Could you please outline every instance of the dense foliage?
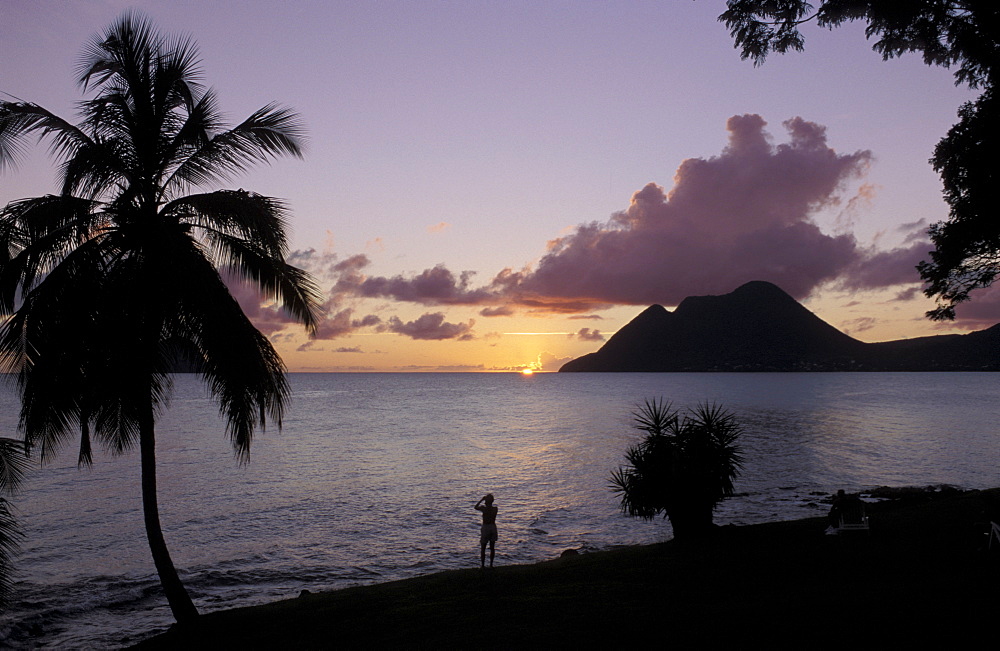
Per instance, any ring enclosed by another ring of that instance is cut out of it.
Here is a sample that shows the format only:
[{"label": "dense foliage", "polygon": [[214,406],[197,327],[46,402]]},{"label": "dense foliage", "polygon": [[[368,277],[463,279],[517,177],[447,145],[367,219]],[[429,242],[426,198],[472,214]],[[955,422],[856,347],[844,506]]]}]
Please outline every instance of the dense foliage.
[{"label": "dense foliage", "polygon": [[964,83],[974,88],[991,84],[1000,51],[996,36],[1000,21],[1000,3],[990,0],[822,0],[814,5],[806,0],[730,0],[719,18],[728,27],[743,58],[761,64],[771,52],[784,53],[790,50],[802,51],[805,39],[799,30],[800,25],[814,21],[817,25],[831,29],[851,21],[865,21],[867,38],[874,38],[873,49],[887,59],[909,52],[920,52],[928,65],[957,66],[955,83]]},{"label": "dense foliage", "polygon": [[928,232],[935,247],[930,259],[917,266],[928,297],[937,298],[937,308],[926,313],[932,320],[954,319],[956,304],[969,300],[971,291],[991,285],[1000,273],[1000,231],[994,181],[998,174],[995,127],[1000,111],[995,95],[1000,57],[1000,3],[992,0],[826,0],[814,4],[802,0],[730,0],[719,20],[726,24],[743,58],[761,64],[771,52],[783,53],[805,47],[800,25],[811,22],[830,29],[854,20],[866,22],[866,36],[874,40],[873,49],[887,59],[909,52],[921,53],[926,64],[955,68],[955,82],[985,91],[976,101],[964,104],[959,111],[960,120],[938,144],[931,162],[944,181],[944,196],[950,208],[948,219],[932,225]]},{"label": "dense foliage", "polygon": [[625,456],[627,464],[612,473],[611,489],[620,495],[622,513],[648,520],[662,514],[670,519],[675,537],[681,539],[704,534],[712,528],[714,508],[725,498],[734,494],[734,480],[739,476],[742,465],[742,454],[737,442],[743,431],[733,413],[715,404],[702,404],[683,415],[663,400],[645,400],[633,414],[633,427],[646,433],[643,440],[629,448]]},{"label": "dense foliage", "polygon": [[14,201],[0,213],[0,370],[13,374],[21,397],[20,428],[26,442],[45,458],[76,433],[80,434],[80,462],[89,463],[91,435],[114,452],[139,446],[145,526],[153,558],[173,613],[180,622],[198,614],[172,565],[160,526],[156,493],[155,422],[170,393],[170,372],[181,358],[199,371],[219,405],[236,453],[246,460],[254,431],[268,420],[279,424],[289,392],[281,359],[268,340],[249,321],[223,281],[222,271],[253,284],[311,329],[315,324],[316,289],[304,272],[286,263],[285,209],[280,201],[242,190],[218,190],[188,195],[191,188],[210,185],[278,155],[301,154],[301,130],[295,113],[271,104],[232,128],[223,124],[213,90],[201,87],[196,50],[190,40],[163,37],[141,16],[128,12],[86,48],[80,67],[80,87],[95,94],[80,103],[80,122],[75,125],[30,102],[0,102],[0,168],[12,166],[32,135],[47,140],[60,163],[61,193]]},{"label": "dense foliage", "polygon": [[959,121],[936,146],[931,162],[943,180],[945,201],[950,205],[950,219],[933,224],[928,232],[935,246],[928,260],[918,266],[921,276],[927,283],[926,294],[939,297],[938,307],[927,314],[934,320],[955,319],[955,304],[969,300],[971,291],[992,285],[1000,273],[1000,217],[995,189],[1000,181],[1000,171],[996,152],[1000,150],[1000,130],[996,127],[1000,114],[1000,102],[995,88],[991,84],[976,101],[964,104],[959,111]]}]

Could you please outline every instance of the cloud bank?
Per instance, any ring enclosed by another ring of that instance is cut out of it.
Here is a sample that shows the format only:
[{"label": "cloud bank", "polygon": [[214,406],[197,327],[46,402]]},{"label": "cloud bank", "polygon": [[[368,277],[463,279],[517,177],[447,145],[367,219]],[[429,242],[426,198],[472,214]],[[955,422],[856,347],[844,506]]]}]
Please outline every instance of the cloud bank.
[{"label": "cloud bank", "polygon": [[[385,314],[392,304],[379,306],[377,315],[356,312],[365,299],[379,299],[439,307],[476,307],[481,317],[507,317],[522,313],[600,319],[594,312],[617,305],[676,304],[688,295],[723,294],[750,280],[770,280],[801,301],[823,285],[848,292],[896,288],[896,301],[908,301],[920,293],[916,266],[932,249],[922,220],[903,224],[897,229],[905,235],[902,246],[887,250],[859,244],[851,233],[826,233],[813,221],[818,211],[832,208],[853,216],[874,190],[861,181],[873,159],[870,151],[839,153],[828,144],[825,127],[798,117],[783,122],[785,141],[775,144],[760,115],[734,115],[727,122],[728,144],[716,157],[685,159],[677,168],[670,191],[652,181],[633,194],[627,208],[614,214],[605,222],[586,222],[548,243],[546,254],[534,265],[503,269],[483,284],[475,284],[473,271],[454,272],[443,263],[416,274],[387,277],[371,274],[372,260],[363,253],[344,258],[311,250],[294,252],[288,259],[330,285],[317,335],[320,340],[338,339],[360,331],[395,333],[418,340],[471,340],[475,321],[450,323],[444,311],[430,311],[411,321]],[[236,283],[234,292],[249,315],[266,334],[277,333],[292,322],[282,311],[261,302],[252,291]],[[958,322],[972,326],[990,325],[1000,319],[1000,289],[977,292],[976,301],[959,307]],[[580,340],[599,341],[605,338],[599,330],[584,328],[571,336]],[[872,328],[874,322],[859,320],[845,325],[857,333]],[[449,226],[442,222],[428,229],[437,232]]]},{"label": "cloud bank", "polygon": [[587,341],[604,341],[605,339],[604,335],[597,329],[585,328],[580,329],[575,335],[571,334],[570,337],[575,337],[580,340]]},{"label": "cloud bank", "polygon": [[467,323],[449,323],[445,321],[445,313],[438,312],[424,314],[414,321],[404,322],[397,317],[390,317],[383,330],[395,333],[405,335],[417,340],[435,340],[456,339],[462,341],[473,339],[471,331],[475,321],[471,320]]},{"label": "cloud bank", "polygon": [[[759,115],[740,115],[728,119],[729,144],[717,157],[685,159],[677,169],[670,192],[653,182],[633,194],[629,207],[604,222],[581,223],[569,234],[549,242],[548,251],[534,267],[503,269],[483,286],[472,285],[472,272],[455,273],[442,264],[412,276],[366,276],[360,263],[339,276],[335,290],[344,295],[412,302],[429,306],[482,305],[481,316],[511,315],[515,308],[534,312],[576,314],[620,305],[676,304],[690,294],[723,294],[750,280],[770,280],[800,300],[825,283],[834,281],[849,289],[874,289],[918,281],[914,268],[931,247],[923,237],[891,251],[874,251],[860,246],[852,234],[827,235],[811,220],[818,210],[849,204],[855,197],[845,196],[848,183],[865,175],[873,157],[869,151],[840,154],[828,145],[825,127],[797,117],[783,122],[788,141],[774,145]],[[865,185],[859,193],[871,192]]]},{"label": "cloud bank", "polygon": [[956,309],[956,323],[972,328],[984,328],[992,326],[1000,322],[1000,285],[996,284],[989,287],[976,290],[971,293],[971,301],[959,304]]}]

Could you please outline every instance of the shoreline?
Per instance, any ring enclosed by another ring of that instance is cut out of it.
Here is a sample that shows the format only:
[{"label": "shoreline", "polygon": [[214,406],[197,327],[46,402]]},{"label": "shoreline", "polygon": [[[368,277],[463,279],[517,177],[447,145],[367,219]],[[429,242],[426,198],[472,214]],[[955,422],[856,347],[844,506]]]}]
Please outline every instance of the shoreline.
[{"label": "shoreline", "polygon": [[720,527],[712,538],[695,543],[666,542],[564,557],[532,564],[453,570],[396,581],[311,594],[273,603],[208,613],[188,628],[173,627],[136,645],[140,649],[232,647],[249,648],[392,647],[417,648],[620,646],[649,643],[650,634],[666,643],[687,641],[709,646],[757,640],[781,647],[824,647],[847,641],[925,642],[936,630],[950,642],[979,641],[979,629],[988,630],[1000,604],[1000,548],[985,552],[986,539],[976,525],[999,517],[1000,488],[980,491],[911,497],[870,505],[872,533],[824,537],[824,517],[742,526]]}]

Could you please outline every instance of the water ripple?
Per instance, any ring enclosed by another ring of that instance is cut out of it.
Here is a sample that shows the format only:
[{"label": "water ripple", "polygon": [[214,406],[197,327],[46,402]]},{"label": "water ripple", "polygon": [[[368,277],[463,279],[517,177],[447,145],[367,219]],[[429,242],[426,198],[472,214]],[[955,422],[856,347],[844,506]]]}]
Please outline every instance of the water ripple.
[{"label": "water ripple", "polygon": [[[629,426],[629,412],[642,398],[664,396],[679,406],[717,400],[735,411],[745,427],[745,471],[737,486],[739,495],[719,506],[717,522],[741,524],[821,515],[831,491],[887,485],[952,484],[976,489],[999,485],[998,389],[993,374],[742,374],[402,375],[300,375],[291,377],[294,401],[281,434],[269,430],[255,439],[250,466],[236,464],[215,408],[191,376],[178,376],[173,403],[158,424],[160,499],[165,536],[184,581],[202,612],[254,604],[313,591],[372,583],[478,564],[478,525],[472,504],[487,491],[495,493],[500,510],[497,561],[506,564],[545,560],[569,548],[587,551],[666,539],[671,533],[666,521],[641,522],[621,517],[607,479],[637,435]],[[13,607],[0,618],[0,647],[119,647],[171,622],[144,542],[137,455],[99,455],[92,469],[78,471],[71,453],[31,475],[16,504],[27,532]],[[13,432],[17,413],[12,395],[0,393],[0,425]]]}]

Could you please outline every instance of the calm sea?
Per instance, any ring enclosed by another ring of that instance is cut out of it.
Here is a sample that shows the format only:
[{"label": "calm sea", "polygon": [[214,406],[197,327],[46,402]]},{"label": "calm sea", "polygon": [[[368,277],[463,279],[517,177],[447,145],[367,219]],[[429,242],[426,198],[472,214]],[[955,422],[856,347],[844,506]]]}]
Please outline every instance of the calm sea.
[{"label": "calm sea", "polygon": [[[609,475],[638,434],[629,427],[629,413],[641,399],[663,396],[679,407],[714,400],[734,410],[744,426],[745,471],[737,486],[741,494],[718,509],[717,522],[739,524],[814,516],[826,511],[818,502],[836,488],[944,484],[978,489],[1000,485],[1000,375],[994,374],[827,374],[299,374],[290,376],[295,395],[282,432],[267,430],[254,441],[250,465],[240,466],[233,456],[214,406],[194,376],[178,376],[171,404],[158,423],[161,514],[168,545],[185,582],[202,612],[294,597],[303,589],[317,591],[478,565],[478,515],[471,507],[487,491],[495,493],[499,510],[498,564],[549,560],[568,547],[587,551],[669,538],[668,522],[647,523],[622,517],[607,486]],[[93,468],[78,470],[73,442],[53,460],[34,471],[15,503],[26,530],[14,607],[0,618],[0,646],[79,648],[121,646],[169,624],[172,619],[158,586],[142,528],[137,452],[117,457],[98,453]],[[0,395],[0,435],[15,435],[17,401],[6,388]]]}]

